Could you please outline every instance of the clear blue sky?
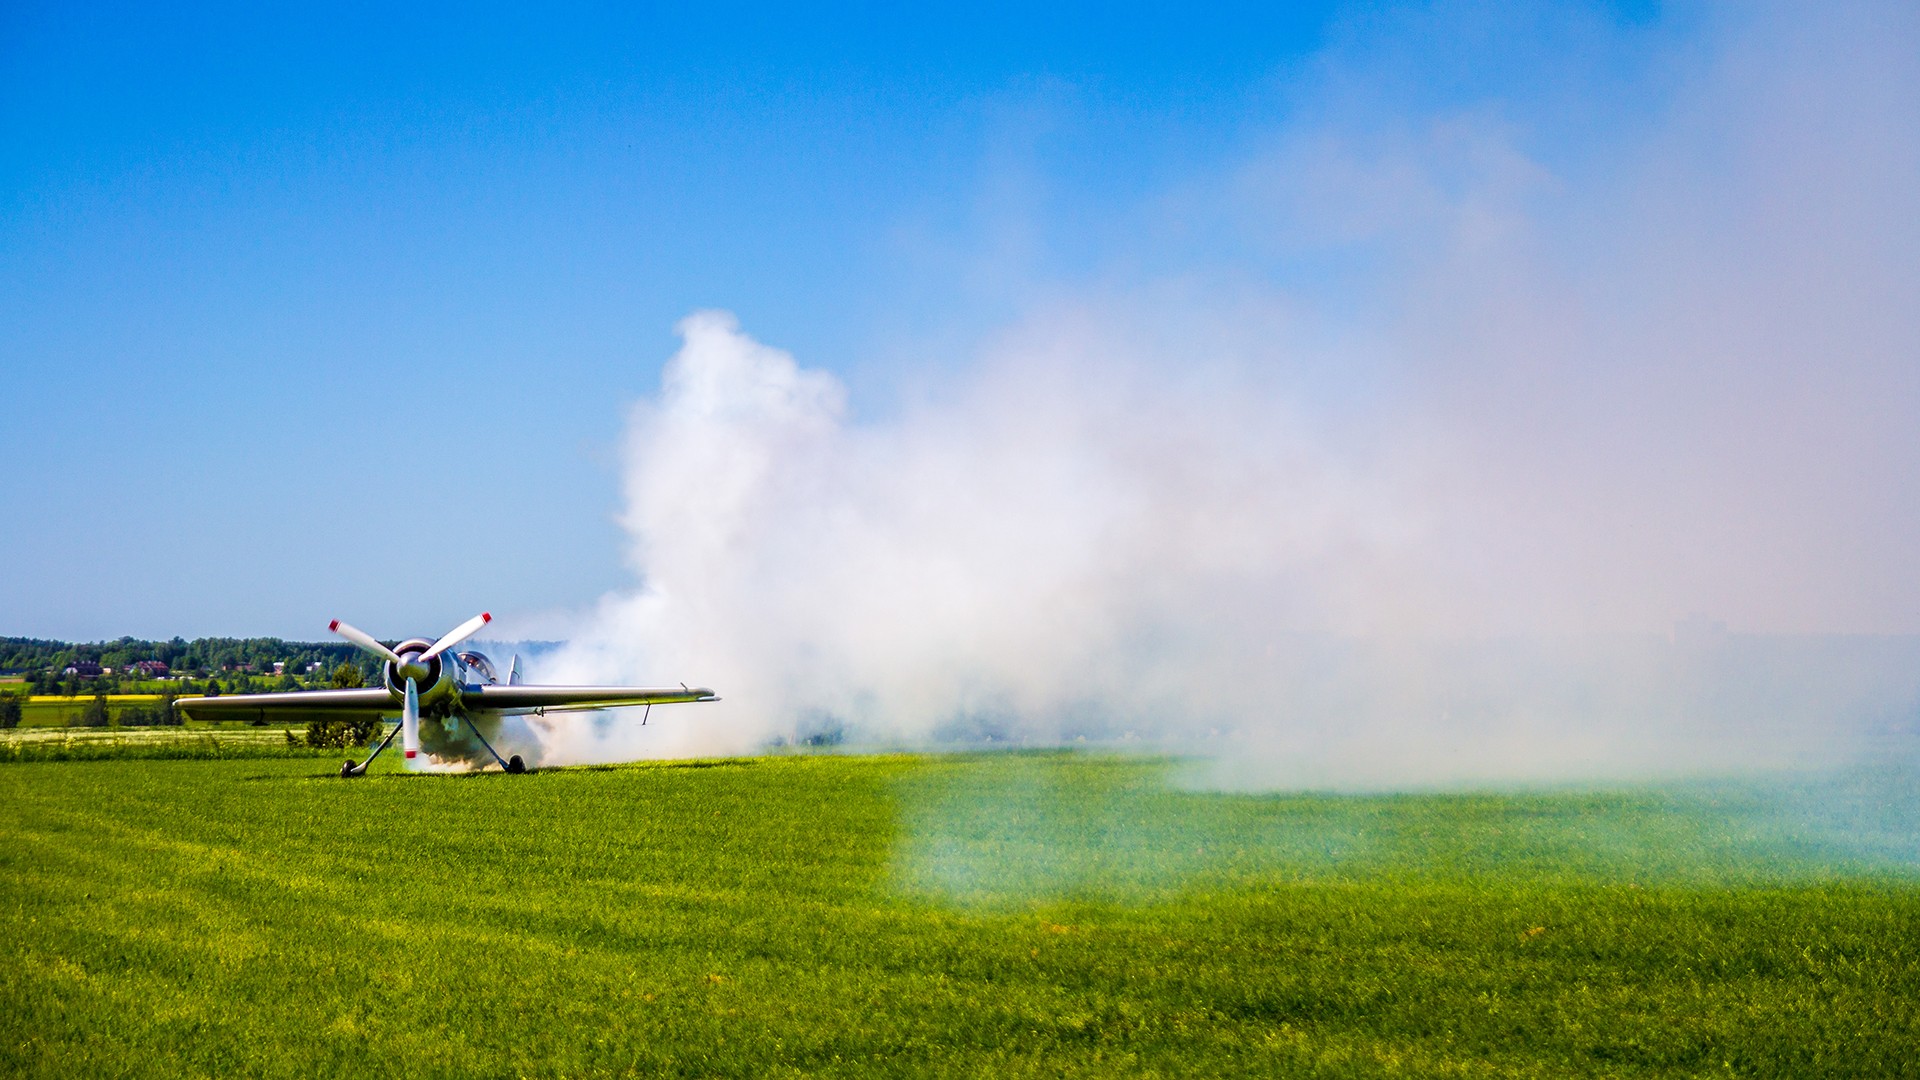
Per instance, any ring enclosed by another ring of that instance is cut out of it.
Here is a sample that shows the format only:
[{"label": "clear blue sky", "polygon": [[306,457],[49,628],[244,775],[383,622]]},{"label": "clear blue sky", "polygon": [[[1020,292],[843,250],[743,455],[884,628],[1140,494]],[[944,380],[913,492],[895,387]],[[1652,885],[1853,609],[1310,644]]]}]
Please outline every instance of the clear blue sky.
[{"label": "clear blue sky", "polygon": [[[622,563],[617,446],[627,404],[653,388],[677,319],[698,307],[730,308],[757,337],[843,375],[860,404],[912,341],[968,341],[1018,312],[1020,289],[984,285],[968,269],[984,258],[1013,258],[1021,288],[1237,258],[1234,237],[1199,235],[1134,244],[1113,223],[1237,157],[1350,77],[1368,79],[1356,123],[1390,122],[1407,102],[1551,109],[1564,123],[1536,126],[1535,150],[1578,167],[1588,130],[1621,124],[1642,99],[1587,91],[1656,84],[1690,18],[1641,5],[1379,10],[1348,5],[848,7],[370,5],[282,12],[253,5],[26,5],[0,8],[0,633],[78,638],[262,633],[315,639],[336,615],[386,634],[431,633],[482,607],[511,612],[583,605],[632,579]],[[1449,28],[1423,46],[1423,19]],[[1256,273],[1316,273],[1266,263]]]}]

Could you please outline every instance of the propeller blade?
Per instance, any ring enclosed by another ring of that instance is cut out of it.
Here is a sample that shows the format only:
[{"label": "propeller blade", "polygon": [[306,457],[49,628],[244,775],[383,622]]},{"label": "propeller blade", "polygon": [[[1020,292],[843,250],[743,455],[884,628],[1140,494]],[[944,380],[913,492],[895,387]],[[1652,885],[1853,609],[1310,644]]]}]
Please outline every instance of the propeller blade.
[{"label": "propeller blade", "polygon": [[401,663],[400,658],[390,649],[366,633],[339,620],[335,619],[330,622],[329,629],[366,652],[397,664]]},{"label": "propeller blade", "polygon": [[418,689],[415,680],[410,677],[406,680],[404,695],[402,722],[404,757],[409,760],[414,759],[420,750],[419,711]]},{"label": "propeller blade", "polygon": [[422,662],[429,660],[449,648],[463,641],[491,621],[491,614],[483,612],[463,623],[437,641],[419,657]]}]

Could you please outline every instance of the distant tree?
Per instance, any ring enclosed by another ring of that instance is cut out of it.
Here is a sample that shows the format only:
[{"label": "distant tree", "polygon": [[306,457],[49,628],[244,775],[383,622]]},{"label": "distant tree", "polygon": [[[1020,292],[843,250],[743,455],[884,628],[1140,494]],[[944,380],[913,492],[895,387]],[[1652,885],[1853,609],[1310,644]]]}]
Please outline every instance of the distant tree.
[{"label": "distant tree", "polygon": [[105,694],[96,694],[88,703],[79,716],[79,722],[81,726],[94,727],[103,727],[109,725],[110,717]]},{"label": "distant tree", "polygon": [[209,678],[205,690],[205,696],[212,697],[220,696],[222,689],[220,682],[216,679]]},{"label": "distant tree", "polygon": [[0,694],[0,729],[9,729],[17,727],[21,721],[23,710],[20,696],[10,693]]},{"label": "distant tree", "polygon": [[333,669],[331,677],[331,687],[341,689],[361,688],[366,685],[364,676],[356,663],[343,661]]}]

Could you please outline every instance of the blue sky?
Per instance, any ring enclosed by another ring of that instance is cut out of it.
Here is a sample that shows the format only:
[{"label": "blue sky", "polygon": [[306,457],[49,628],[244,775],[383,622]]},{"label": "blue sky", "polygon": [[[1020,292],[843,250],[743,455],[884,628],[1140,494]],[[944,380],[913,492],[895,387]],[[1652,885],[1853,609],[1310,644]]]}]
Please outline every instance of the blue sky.
[{"label": "blue sky", "polygon": [[[311,631],[335,611],[365,620],[438,621],[467,606],[581,604],[620,579],[616,475],[608,463],[627,401],[650,388],[679,318],[698,306],[730,306],[767,336],[828,365],[856,362],[910,257],[894,236],[917,221],[948,228],[978,197],[999,114],[1065,94],[1100,114],[1095,157],[1110,166],[1129,131],[1146,128],[1169,159],[1219,139],[1254,86],[1319,40],[1323,14],[1224,13],[1200,23],[1142,12],[1109,23],[1069,11],[894,14],[884,8],[799,16],[723,8],[420,8],[272,13],[255,6],[9,7],[0,34],[0,343],[11,414],[0,440],[7,498],[33,518],[0,539],[0,619],[5,633],[79,635]],[[1087,196],[1112,199],[1162,163],[1076,169]]]},{"label": "blue sky", "polygon": [[893,386],[966,355],[1046,295],[1199,277],[1276,283],[1315,309],[1365,311],[1391,267],[1364,236],[1321,236],[1290,218],[1272,239],[1251,241],[1246,218],[1180,209],[1215,203],[1262,154],[1304,130],[1388,134],[1446,112],[1492,117],[1559,176],[1605,175],[1610,155],[1664,104],[1721,17],[1706,9],[1629,5],[1086,7],[844,8],[372,6],[276,13],[252,5],[26,5],[0,12],[0,501],[0,633],[76,638],[265,633],[312,638],[336,615],[383,633],[425,633],[484,607],[513,614],[580,607],[631,581],[620,528],[620,439],[629,403],[651,392],[688,311],[728,308],[752,334],[846,380],[857,411],[885,413]]}]

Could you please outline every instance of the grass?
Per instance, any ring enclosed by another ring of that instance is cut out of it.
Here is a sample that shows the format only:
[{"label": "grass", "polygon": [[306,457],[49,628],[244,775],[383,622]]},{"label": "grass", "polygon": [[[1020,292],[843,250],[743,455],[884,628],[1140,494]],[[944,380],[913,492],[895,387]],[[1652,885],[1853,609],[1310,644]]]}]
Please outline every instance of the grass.
[{"label": "grass", "polygon": [[1920,1071],[1920,886],[1886,848],[1855,844],[1799,801],[1732,786],[1631,791],[1365,797],[1206,795],[1172,789],[1168,762],[1061,754],[793,757],[467,776],[384,774],[342,782],[313,761],[84,761],[0,767],[0,906],[10,961],[0,972],[0,1072],[9,1075],[616,1075],[1901,1076]]},{"label": "grass", "polygon": [[[94,698],[90,696],[35,695],[22,702],[21,727],[47,727],[79,726],[81,715]],[[116,722],[128,706],[148,706],[160,700],[160,695],[132,694],[107,695],[108,715]]]},{"label": "grass", "polygon": [[[95,698],[91,695],[34,695],[22,701],[20,726],[24,728],[69,727],[80,727],[83,713]],[[106,704],[111,723],[118,724],[128,708],[149,707],[163,699],[160,693],[106,694]]]},{"label": "grass", "polygon": [[[287,728],[233,726],[225,729],[197,723],[191,726],[149,727],[24,727],[0,730],[0,765],[27,762],[148,759],[155,760],[258,758],[321,758],[343,760],[350,752],[289,744]],[[356,747],[351,756],[364,757],[367,751]],[[293,734],[297,741],[304,736],[304,726]]]},{"label": "grass", "polygon": [[[0,692],[23,697],[21,727],[78,726],[83,712],[94,699],[94,693],[86,692],[73,695],[55,694],[23,695],[26,686],[18,679],[12,681],[0,680]],[[160,700],[164,694],[170,693],[177,697],[198,694],[198,690],[184,692],[178,682],[148,681],[120,684],[137,688],[137,692],[106,694],[109,716],[116,724],[126,708],[133,706],[148,706]],[[267,692],[278,683],[272,679],[252,680],[253,692]]]}]

